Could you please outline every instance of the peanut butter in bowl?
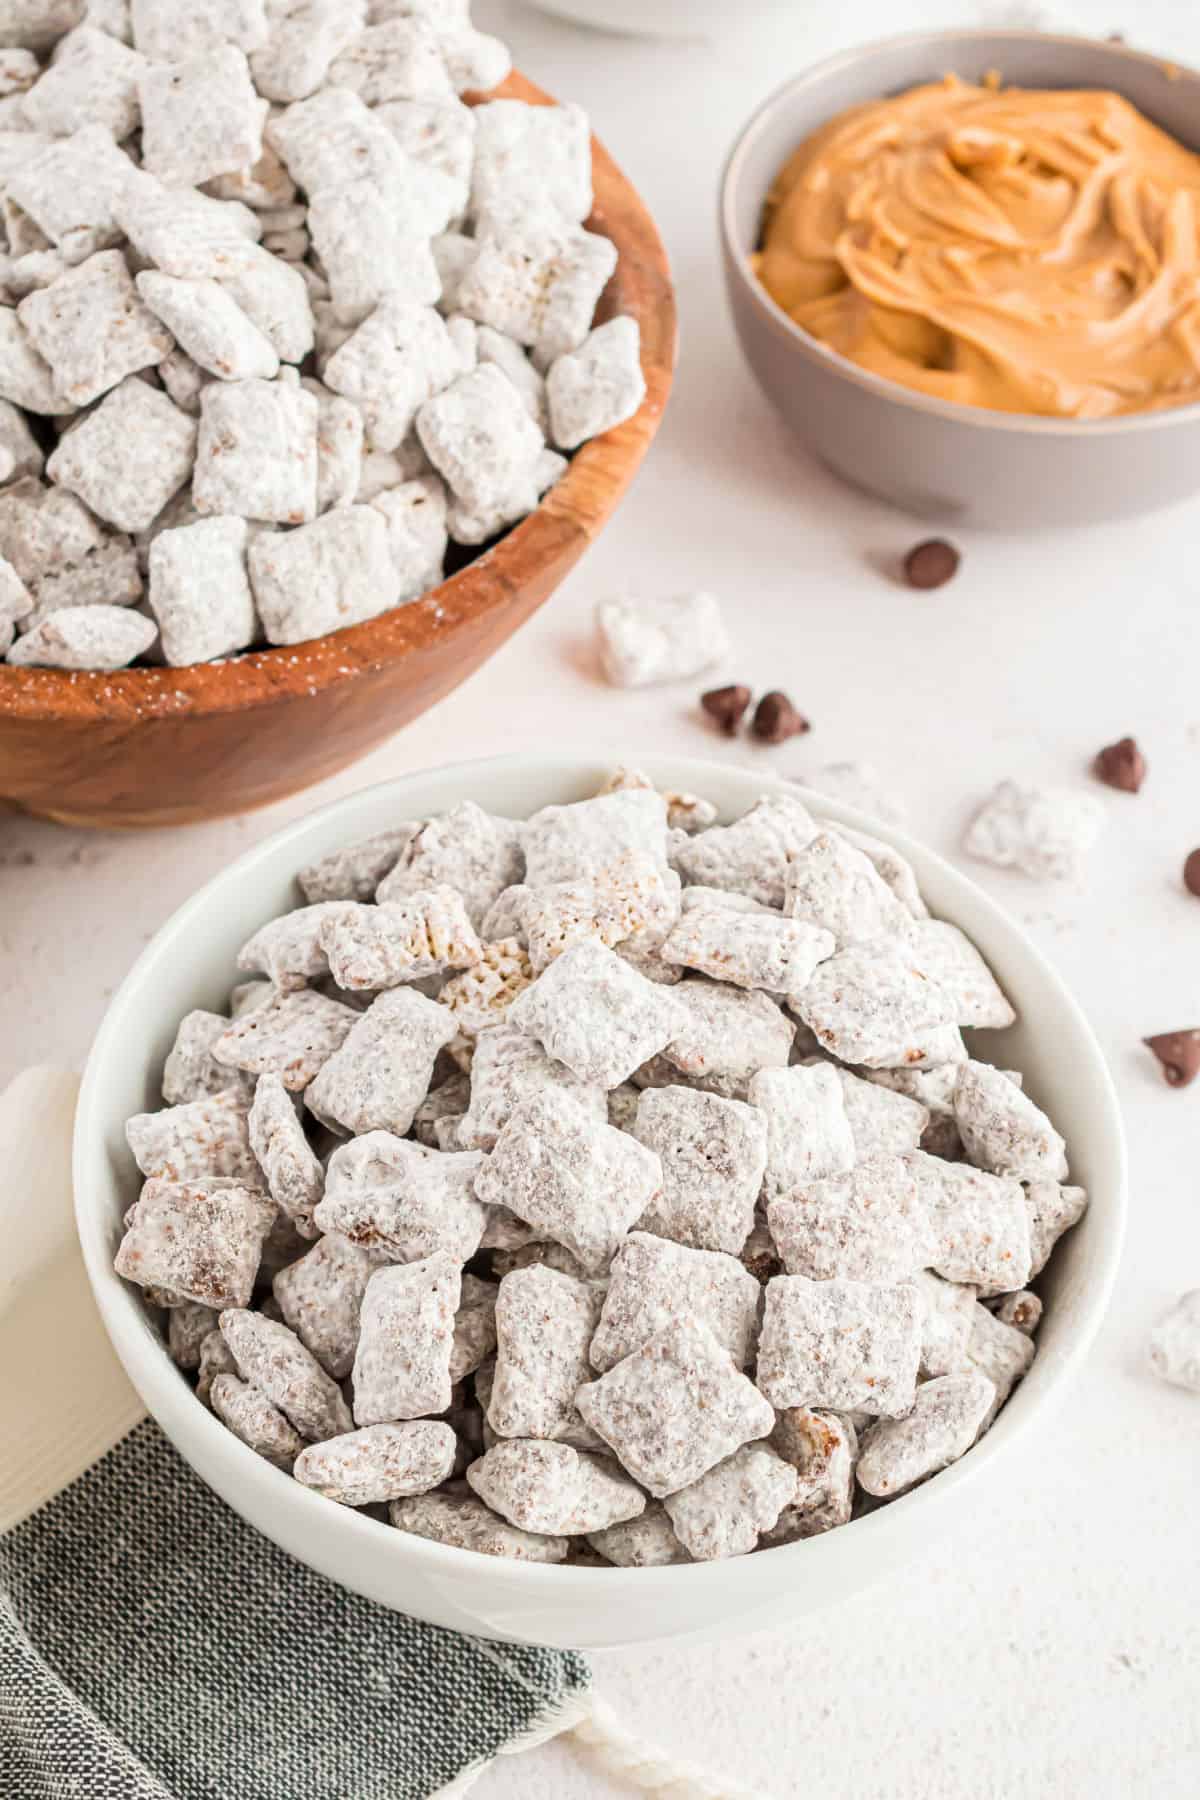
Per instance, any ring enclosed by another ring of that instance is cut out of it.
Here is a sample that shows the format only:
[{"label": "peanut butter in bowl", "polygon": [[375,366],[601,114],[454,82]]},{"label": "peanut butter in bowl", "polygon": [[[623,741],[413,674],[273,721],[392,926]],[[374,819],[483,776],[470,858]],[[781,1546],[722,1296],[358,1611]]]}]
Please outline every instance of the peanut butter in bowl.
[{"label": "peanut butter in bowl", "polygon": [[939,399],[1005,412],[1088,420],[1200,402],[1200,159],[1113,91],[980,87],[949,77],[842,113],[804,141],[781,170],[769,194],[755,272],[772,298],[804,331],[864,369]]}]

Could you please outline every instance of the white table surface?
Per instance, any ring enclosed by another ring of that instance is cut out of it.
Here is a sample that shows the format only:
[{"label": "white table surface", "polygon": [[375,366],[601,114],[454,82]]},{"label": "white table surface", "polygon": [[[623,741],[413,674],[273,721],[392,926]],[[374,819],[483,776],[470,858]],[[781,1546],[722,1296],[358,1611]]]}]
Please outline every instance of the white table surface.
[{"label": "white table surface", "polygon": [[[580,100],[657,215],[673,261],[682,309],[683,357],[667,421],[637,485],[605,535],[552,602],[476,676],[387,746],[321,789],[247,818],[154,835],[106,836],[0,819],[0,1085],[29,1061],[81,1063],[104,1005],[135,953],[181,899],[250,843],[314,803],[422,765],[563,741],[629,758],[639,746],[719,757],[790,774],[846,757],[875,761],[907,801],[915,829],[952,854],[966,813],[995,780],[1007,775],[1086,785],[1094,750],[1128,731],[1139,736],[1152,770],[1140,797],[1101,792],[1109,821],[1082,888],[1048,889],[977,866],[971,871],[1023,921],[1079,994],[1109,1055],[1125,1104],[1133,1162],[1132,1227],[1112,1317],[1071,1402],[1029,1447],[1028,1465],[961,1536],[840,1608],[787,1629],[715,1645],[602,1656],[597,1680],[635,1730],[771,1796],[929,1800],[947,1797],[1193,1795],[1200,1791],[1199,1401],[1145,1373],[1146,1330],[1180,1288],[1200,1285],[1199,1090],[1171,1092],[1138,1042],[1144,1033],[1200,1024],[1200,904],[1179,883],[1182,856],[1200,841],[1200,502],[1144,523],[1028,538],[956,533],[965,555],[959,579],[938,593],[918,596],[884,577],[878,564],[926,534],[920,525],[839,485],[790,443],[743,368],[725,313],[715,245],[714,192],[721,157],[739,122],[772,85],[831,46],[913,23],[946,24],[979,12],[942,1],[793,9],[769,25],[746,22],[723,44],[666,45],[587,33],[514,4],[483,2],[479,20],[510,37],[521,65],[552,91]],[[692,688],[618,693],[597,681],[589,650],[590,607],[609,591],[664,592],[706,585],[725,598],[738,645],[723,678],[786,687],[815,725],[811,736],[775,750],[727,746],[698,720]],[[1200,21],[1190,0],[1076,0],[1072,17],[1098,34],[1123,26],[1153,47],[1200,62]],[[485,1775],[480,1800],[605,1800],[619,1792],[552,1745]]]}]

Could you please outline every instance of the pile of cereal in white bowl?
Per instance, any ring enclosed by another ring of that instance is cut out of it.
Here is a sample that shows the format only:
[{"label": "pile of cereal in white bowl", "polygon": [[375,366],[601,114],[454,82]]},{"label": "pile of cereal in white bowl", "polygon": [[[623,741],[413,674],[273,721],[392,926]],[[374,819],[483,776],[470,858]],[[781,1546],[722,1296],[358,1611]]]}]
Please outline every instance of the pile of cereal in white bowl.
[{"label": "pile of cereal in white bowl", "polygon": [[981,956],[955,924],[930,918],[904,856],[862,832],[819,825],[798,798],[776,793],[725,825],[709,802],[619,770],[596,797],[510,820],[467,802],[440,816],[404,822],[297,871],[297,908],[261,926],[241,949],[229,1013],[188,1013],[162,1071],[163,1109],[128,1121],[128,1142],[145,1184],[127,1216],[115,1268],[165,1311],[169,1351],[219,1419],[247,1445],[317,1492],[437,1542],[536,1561],[643,1567],[738,1555],[814,1536],[913,1488],[969,1451],[1032,1363],[1042,1302],[1033,1285],[1087,1199],[1070,1181],[1065,1142],[1013,1073],[982,1061],[961,1035],[1010,1026],[1015,1012]]},{"label": "pile of cereal in white bowl", "polygon": [[28,0],[0,11],[0,650],[14,664],[113,670],[144,658],[177,666],[232,656],[259,643],[291,645],[365,620],[422,595],[441,581],[449,545],[481,547],[528,514],[566,468],[566,453],[633,415],[645,394],[636,321],[619,316],[593,328],[594,309],[617,263],[614,244],[583,227],[592,207],[590,135],[582,109],[499,99],[468,106],[459,95],[493,88],[511,68],[506,47],[472,28],[465,0],[122,0],[100,10],[82,0]]}]

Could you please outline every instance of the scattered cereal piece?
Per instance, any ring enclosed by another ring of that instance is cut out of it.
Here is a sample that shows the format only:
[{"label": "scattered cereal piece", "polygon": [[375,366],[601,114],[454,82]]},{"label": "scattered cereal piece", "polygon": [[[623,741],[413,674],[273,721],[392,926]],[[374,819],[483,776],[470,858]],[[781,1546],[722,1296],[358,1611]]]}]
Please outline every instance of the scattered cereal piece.
[{"label": "scattered cereal piece", "polygon": [[548,1089],[555,1095],[565,1094],[597,1119],[607,1116],[603,1087],[580,1079],[523,1032],[511,1025],[507,1022],[479,1031],[471,1071],[470,1101],[460,1129],[463,1143],[491,1151],[508,1120],[523,1102]]},{"label": "scattered cereal piece", "polygon": [[456,379],[459,373],[454,347],[442,318],[430,307],[387,295],[324,364],[323,379],[328,387],[357,403],[363,413],[367,442],[376,451],[394,451],[402,444],[425,403]]},{"label": "scattered cereal piece", "polygon": [[373,618],[397,604],[400,584],[390,555],[387,528],[381,515],[370,506],[339,507],[295,531],[259,535],[250,542],[248,556],[251,585],[268,641],[274,644],[293,644]]},{"label": "scattered cereal piece", "polygon": [[148,651],[158,634],[154,622],[120,606],[89,605],[76,607],[63,607],[42,617],[9,649],[7,660],[13,664],[34,665],[73,670],[115,670],[126,666]]},{"label": "scattered cereal piece", "polygon": [[256,1189],[230,1181],[151,1179],[145,1184],[126,1221],[126,1230],[113,1263],[118,1274],[144,1288],[153,1287],[169,1290],[177,1303],[187,1300],[219,1311],[223,1307],[248,1305],[266,1239],[275,1217],[275,1206]]},{"label": "scattered cereal piece", "polygon": [[353,1009],[307,988],[295,993],[277,994],[251,1012],[236,1018],[212,1049],[218,1062],[259,1075],[268,1072],[278,1072],[289,1092],[304,1089],[310,1084],[325,1062],[341,1045],[360,1017]]},{"label": "scattered cereal piece", "polygon": [[335,1149],[327,1164],[324,1193],[316,1208],[316,1226],[393,1261],[410,1262],[443,1252],[464,1263],[479,1246],[487,1213],[473,1190],[482,1159],[474,1152],[450,1153],[434,1150],[382,1131],[371,1131]]},{"label": "scattered cereal piece", "polygon": [[780,690],[771,690],[757,702],[751,725],[752,733],[762,741],[771,744],[779,744],[795,736],[807,733],[811,728],[809,721],[796,709],[788,696]]},{"label": "scattered cereal piece", "polygon": [[1035,1346],[1027,1335],[997,1318],[983,1305],[977,1303],[972,1316],[972,1324],[967,1349],[967,1365],[992,1381],[995,1393],[980,1427],[980,1432],[986,1430],[1011,1393],[1013,1387],[1026,1373],[1034,1360]]},{"label": "scattered cereal piece", "polygon": [[149,66],[137,81],[142,120],[142,155],[145,168],[172,186],[195,186],[212,177],[253,165],[262,153],[262,113],[244,50],[225,42],[214,49],[183,62]]},{"label": "scattered cereal piece", "polygon": [[634,687],[688,679],[728,655],[730,644],[716,597],[700,591],[658,600],[607,600],[596,608],[596,625],[602,666],[607,679],[615,686]]},{"label": "scattered cereal piece", "polygon": [[1200,1394],[1200,1289],[1185,1294],[1162,1316],[1150,1335],[1149,1357],[1152,1368],[1163,1380]]},{"label": "scattered cereal piece", "polygon": [[835,941],[830,932],[801,919],[784,918],[776,914],[716,908],[691,910],[675,925],[661,947],[664,959],[738,987],[770,990],[795,1000],[803,993],[819,963],[834,953]]},{"label": "scattered cereal piece", "polygon": [[955,1023],[962,1027],[1004,1029],[1015,1022],[1017,1015],[980,953],[958,927],[943,920],[925,919],[912,921],[907,928],[907,940],[915,959],[926,975],[952,997],[955,1008]]},{"label": "scattered cereal piece", "polygon": [[1065,1182],[1068,1172],[1064,1140],[1043,1112],[1002,1071],[970,1059],[960,1066],[954,1094],[955,1118],[968,1158],[978,1167],[997,1175],[1029,1181],[1044,1179]]},{"label": "scattered cereal piece", "polygon": [[758,1284],[733,1256],[685,1247],[639,1230],[629,1234],[613,1261],[608,1290],[590,1352],[591,1367],[602,1373],[680,1318],[695,1318],[706,1324],[740,1369],[752,1360],[759,1297]]},{"label": "scattered cereal piece", "polygon": [[588,122],[583,109],[573,104],[532,108],[511,100],[495,100],[475,108],[476,140],[470,207],[482,235],[522,224],[529,213],[543,210],[567,223],[581,224],[592,211],[591,161]]},{"label": "scattered cereal piece", "polygon": [[1000,783],[974,816],[963,841],[968,855],[1003,868],[1015,868],[1035,879],[1076,880],[1082,872],[1083,858],[1097,840],[1104,822],[1104,811],[1094,796],[1064,788],[1039,788],[1006,781]]},{"label": "scattered cereal piece", "polygon": [[196,452],[196,423],[164,394],[132,376],[120,382],[91,413],[62,438],[47,462],[47,475],[120,531],[136,532],[148,527],[190,476]]},{"label": "scattered cereal piece", "polygon": [[977,1372],[940,1376],[918,1387],[913,1409],[905,1419],[882,1421],[870,1427],[864,1435],[857,1470],[857,1479],[866,1492],[880,1496],[900,1493],[959,1459],[974,1443],[981,1423],[996,1395],[991,1381]]},{"label": "scattered cereal piece", "polygon": [[293,1472],[297,1480],[346,1506],[365,1506],[427,1492],[449,1476],[453,1466],[457,1440],[450,1425],[432,1420],[377,1423],[305,1448],[298,1457]]},{"label": "scattered cereal piece", "polygon": [[640,362],[640,341],[637,321],[621,315],[592,330],[579,349],[562,355],[551,364],[545,381],[552,441],[568,450],[623,423],[637,412],[647,392]]},{"label": "scattered cereal piece", "polygon": [[337,1381],[350,1374],[358,1341],[361,1304],[366,1285],[379,1262],[371,1253],[335,1235],[321,1237],[305,1254],[274,1274],[272,1288],[283,1320],[328,1373]]},{"label": "scattered cereal piece", "polygon": [[16,312],[33,345],[49,365],[57,391],[71,406],[84,407],[136,371],[158,363],[172,349],[172,336],[140,299],[120,250],[101,251],[22,300]]},{"label": "scattered cereal piece", "polygon": [[159,626],[164,660],[169,665],[188,665],[226,656],[254,642],[259,624],[246,569],[247,524],[241,517],[205,518],[185,527],[161,531],[151,542],[149,560],[149,603]]},{"label": "scattered cereal piece", "polygon": [[776,1408],[804,1406],[890,1417],[902,1417],[912,1406],[921,1345],[922,1309],[917,1288],[908,1282],[892,1286],[844,1279],[813,1281],[801,1276],[784,1275],[773,1278],[767,1286],[757,1374],[759,1388]]},{"label": "scattered cereal piece", "polygon": [[1087,1207],[1088,1199],[1086,1191],[1080,1187],[1062,1185],[1053,1180],[1039,1179],[1028,1184],[1024,1190],[1031,1240],[1031,1265],[1028,1280],[1035,1278],[1045,1266],[1059,1238],[1079,1221]]},{"label": "scattered cereal piece", "polygon": [[795,1008],[826,1050],[848,1064],[909,1067],[949,1060],[943,1027],[951,1028],[954,1009],[949,996],[914,964],[905,947],[888,942],[845,949],[819,965]]},{"label": "scattered cereal piece", "polygon": [[614,1450],[625,1468],[658,1499],[691,1484],[749,1440],[767,1435],[774,1423],[770,1406],[737,1368],[706,1326],[695,1320],[682,1320],[657,1335],[577,1394],[577,1405],[584,1418]]},{"label": "scattered cereal piece", "polygon": [[1035,1334],[1044,1310],[1043,1302],[1039,1296],[1026,1289],[1000,1297],[991,1303],[990,1308],[998,1319],[1031,1337]]},{"label": "scattered cereal piece", "polygon": [[687,881],[736,891],[775,909],[783,906],[789,860],[817,836],[817,826],[802,802],[787,795],[764,797],[731,825],[703,832],[678,849],[674,861]]},{"label": "scattered cereal piece", "polygon": [[912,921],[910,915],[862,851],[835,832],[822,832],[790,859],[787,870],[784,910],[789,916],[831,934],[838,951],[904,934]]},{"label": "scattered cereal piece", "polygon": [[190,1301],[186,1301],[168,1311],[168,1346],[171,1357],[178,1367],[188,1370],[198,1370],[200,1363],[201,1347],[206,1337],[217,1326],[217,1313],[213,1308]]},{"label": "scattered cereal piece", "polygon": [[456,1314],[450,1365],[451,1382],[456,1384],[471,1374],[496,1352],[497,1344],[497,1330],[495,1320],[498,1291],[497,1284],[464,1273],[460,1305]]},{"label": "scattered cereal piece", "polygon": [[798,1486],[797,1471],[767,1444],[753,1444],[744,1446],[687,1487],[666,1497],[663,1506],[680,1541],[698,1562],[746,1554],[755,1548],[761,1533],[775,1526],[784,1508],[794,1500]]},{"label": "scattered cereal piece", "polygon": [[902,1157],[883,1157],[805,1186],[783,1189],[767,1200],[770,1231],[788,1273],[820,1281],[836,1279],[890,1284],[909,1280],[926,1266],[935,1248],[929,1222],[918,1196],[916,1181]]},{"label": "scattered cereal piece", "polygon": [[608,1562],[619,1567],[660,1567],[689,1562],[691,1558],[676,1536],[662,1503],[652,1502],[637,1517],[588,1535],[587,1542]]},{"label": "scattered cereal piece", "polygon": [[488,1505],[521,1529],[546,1535],[581,1535],[600,1530],[642,1514],[646,1501],[638,1487],[603,1458],[579,1451],[563,1443],[509,1439],[496,1444],[466,1470],[466,1480]]},{"label": "scattered cereal piece", "polygon": [[586,338],[598,299],[616,267],[617,247],[605,236],[538,218],[528,225],[481,236],[474,259],[464,268],[457,285],[456,309],[533,349],[541,367],[545,367],[561,354],[577,349]]},{"label": "scattered cereal piece", "polygon": [[823,1064],[759,1070],[750,1080],[748,1095],[751,1104],[759,1109],[766,1121],[768,1152],[763,1191],[768,1199],[852,1169],[857,1152],[845,1110],[841,1085],[831,1065]]},{"label": "scattered cereal piece", "polygon": [[285,1470],[290,1470],[303,1445],[303,1441],[284,1415],[258,1387],[243,1381],[232,1373],[219,1373],[212,1380],[209,1389],[209,1400],[215,1415],[251,1450]]},{"label": "scattered cereal piece", "polygon": [[478,962],[483,951],[457,889],[444,885],[409,893],[405,899],[369,906],[340,901],[324,919],[320,929],[320,944],[336,983],[349,991],[387,989],[455,969],[468,969]]},{"label": "scattered cereal piece", "polygon": [[470,1495],[440,1492],[392,1502],[388,1512],[394,1527],[442,1543],[486,1554],[539,1563],[561,1563],[567,1555],[567,1538],[527,1533],[501,1520],[481,1501]]},{"label": "scattered cereal piece", "polygon": [[1191,852],[1185,860],[1182,873],[1183,885],[1190,894],[1200,897],[1200,849]]},{"label": "scattered cereal piece", "polygon": [[337,1385],[287,1326],[248,1310],[234,1308],[221,1311],[220,1330],[244,1380],[253,1384],[288,1418],[302,1437],[315,1443],[352,1428],[351,1416]]},{"label": "scattered cereal piece", "polygon": [[658,1157],[625,1133],[620,1133],[561,1093],[542,1092],[523,1102],[510,1116],[475,1183],[479,1200],[504,1204],[546,1236],[565,1245],[588,1270],[604,1270],[625,1233],[659,1194],[663,1175]]},{"label": "scattered cereal piece", "polygon": [[259,1185],[258,1170],[250,1148],[247,1126],[247,1107],[243,1091],[235,1085],[190,1102],[131,1117],[126,1125],[126,1137],[141,1172],[148,1177],[160,1177],[173,1182],[218,1177]]},{"label": "scattered cereal piece", "polygon": [[538,1263],[504,1275],[500,1283],[495,1312],[497,1347],[494,1382],[485,1412],[493,1429],[500,1437],[564,1440],[583,1447],[593,1446],[598,1442],[579,1416],[575,1403],[577,1392],[592,1375],[587,1352],[599,1318],[604,1292],[598,1285]]},{"label": "scattered cereal piece", "polygon": [[688,980],[672,991],[672,998],[683,1013],[683,1020],[665,1049],[663,1061],[678,1073],[666,1079],[718,1084],[713,1091],[724,1092],[728,1086],[734,1097],[745,1099],[750,1078],[757,1070],[787,1066],[796,1028],[785,1016],[777,1003],[764,993],[741,990],[702,978]]},{"label": "scattered cereal piece", "polygon": [[835,1072],[841,1085],[844,1108],[851,1131],[857,1160],[866,1161],[877,1156],[900,1155],[919,1147],[930,1118],[929,1110],[918,1100],[863,1079],[847,1069],[836,1067]]},{"label": "scattered cereal piece", "polygon": [[1027,1284],[1031,1274],[1030,1220],[1024,1193],[1017,1181],[980,1171],[962,1163],[949,1163],[917,1150],[905,1159],[917,1178],[919,1197],[928,1211],[937,1248],[929,1264],[947,1280],[974,1284],[985,1295],[1014,1291]]},{"label": "scattered cereal piece", "polygon": [[375,897],[381,903],[392,903],[415,893],[447,884],[459,890],[472,925],[477,926],[503,890],[521,878],[521,828],[517,822],[492,815],[471,802],[463,802],[442,816],[424,822],[413,834],[387,876],[380,883]]},{"label": "scattered cereal piece", "polygon": [[311,903],[336,900],[367,901],[373,897],[378,886],[419,829],[417,823],[405,823],[329,853],[306,865],[297,872],[297,880],[306,900]]},{"label": "scattered cereal piece", "polygon": [[923,1318],[920,1372],[925,1377],[953,1374],[963,1367],[974,1319],[977,1290],[973,1285],[946,1281],[931,1270],[922,1270],[916,1277],[923,1308]]},{"label": "scattered cereal piece", "polygon": [[422,1260],[378,1270],[368,1282],[361,1309],[359,1341],[354,1364],[354,1423],[360,1426],[420,1417],[445,1411],[452,1401],[449,1369],[455,1313],[460,1297],[460,1275],[457,1263],[442,1251]]},{"label": "scattered cereal piece", "polygon": [[324,1170],[306,1138],[293,1101],[277,1072],[259,1075],[247,1121],[249,1141],[270,1193],[283,1215],[294,1223],[301,1236],[310,1237],[316,1233],[311,1217],[324,1189]]},{"label": "scattered cereal piece", "polygon": [[694,1249],[737,1254],[743,1247],[753,1224],[755,1201],[762,1183],[767,1157],[767,1123],[760,1111],[742,1102],[677,1086],[667,1086],[645,1091],[639,1104],[635,1129],[637,1137],[661,1162],[661,1190],[638,1218],[640,1228]]},{"label": "scattered cereal piece", "polygon": [[597,1083],[606,1089],[616,1086],[649,1057],[664,1049],[684,1021],[672,995],[643,978],[605,946],[591,940],[577,943],[557,958],[509,1008],[509,1021],[539,1040],[549,1055],[566,1064],[581,1080]]},{"label": "scattered cereal piece", "polygon": [[852,1511],[857,1439],[853,1423],[838,1414],[799,1407],[779,1411],[769,1443],[794,1470],[797,1478],[795,1497],[785,1505],[774,1525],[762,1531],[760,1543],[765,1547],[803,1540],[848,1523]]}]

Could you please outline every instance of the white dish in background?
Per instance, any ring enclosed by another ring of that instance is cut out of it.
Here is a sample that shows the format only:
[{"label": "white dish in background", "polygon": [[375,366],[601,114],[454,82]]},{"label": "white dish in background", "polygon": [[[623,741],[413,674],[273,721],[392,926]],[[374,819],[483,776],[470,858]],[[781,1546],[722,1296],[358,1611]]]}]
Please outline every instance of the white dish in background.
[{"label": "white dish in background", "polygon": [[408,817],[443,811],[465,798],[512,817],[594,793],[613,766],[600,758],[516,755],[419,773],[354,794],[286,827],[254,848],[193,896],[157,933],[115,994],[94,1044],[78,1104],[74,1165],[76,1212],[85,1261],[102,1318],[126,1372],[154,1417],[197,1473],[243,1517],[295,1557],[375,1601],[453,1629],[585,1649],[762,1628],[836,1602],[940,1539],[1020,1467],[1017,1454],[1059,1398],[1099,1329],[1117,1270],[1124,1233],[1126,1166],[1120,1110],[1100,1048],[1061,980],[1016,924],[968,879],[914,840],[814,793],[732,766],[672,756],[629,757],[661,787],[692,790],[713,799],[726,822],[767,791],[798,793],[818,816],[869,830],[910,858],[933,913],[954,920],[977,943],[1021,1015],[1016,1026],[980,1036],[987,1059],[1024,1071],[1031,1091],[1067,1138],[1074,1178],[1088,1188],[1092,1201],[1082,1223],[1063,1239],[1040,1286],[1047,1302],[1035,1365],[980,1446],[932,1481],[862,1519],[814,1539],[723,1562],[644,1570],[542,1566],[477,1555],[404,1534],[329,1502],[257,1457],[210,1414],[169,1358],[139,1294],[111,1269],[123,1214],[141,1183],[124,1139],[124,1121],[135,1112],[158,1105],[161,1067],[183,1013],[194,1007],[225,1008],[235,978],[234,953],[254,929],[299,899],[293,871],[316,856]]},{"label": "white dish in background", "polygon": [[530,0],[536,9],[603,32],[681,40],[712,38],[741,31],[755,16],[784,13],[791,0],[740,0],[740,4],[730,5],[728,0]]}]

